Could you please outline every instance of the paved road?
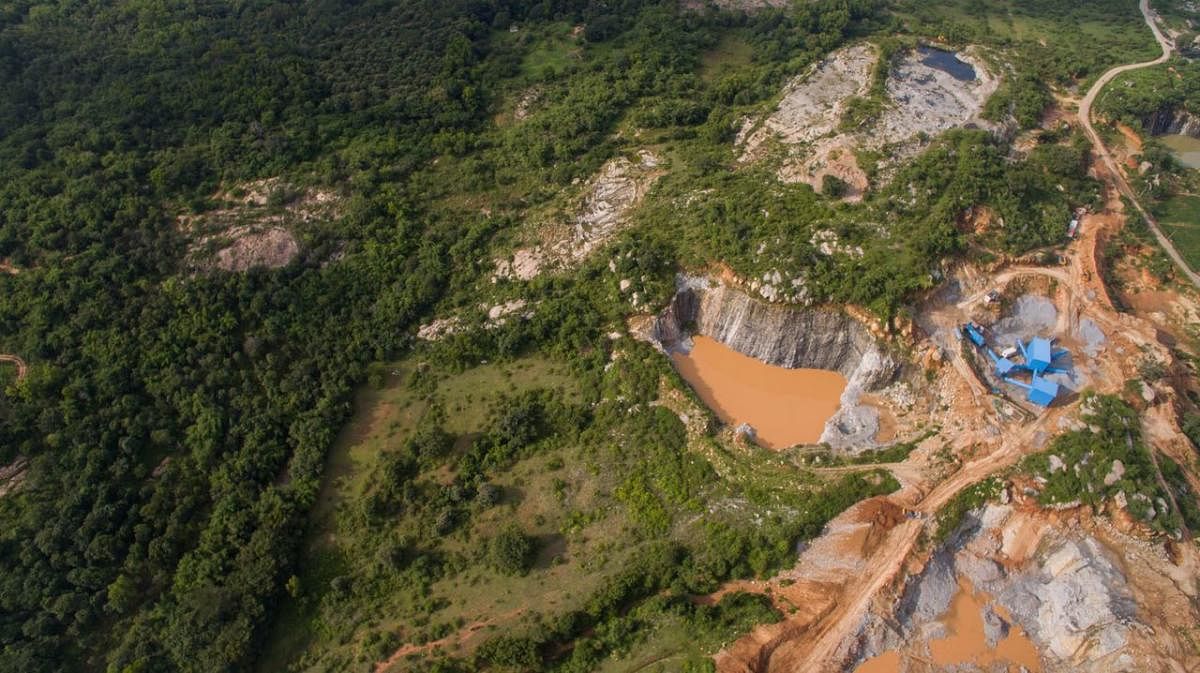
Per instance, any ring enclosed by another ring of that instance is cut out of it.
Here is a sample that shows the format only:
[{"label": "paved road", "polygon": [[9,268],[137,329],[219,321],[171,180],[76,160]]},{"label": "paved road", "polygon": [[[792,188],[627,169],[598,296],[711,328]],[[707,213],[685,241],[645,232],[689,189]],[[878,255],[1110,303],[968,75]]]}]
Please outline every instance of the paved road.
[{"label": "paved road", "polygon": [[1196,287],[1200,289],[1200,276],[1191,269],[1170,240],[1161,229],[1157,222],[1141,204],[1125,179],[1116,162],[1091,123],[1091,111],[1093,103],[1103,88],[1121,73],[1165,63],[1169,58],[1173,48],[1171,41],[1163,35],[1156,22],[1149,6],[1149,0],[1140,0],[1139,7],[1147,24],[1162,49],[1162,55],[1153,61],[1117,66],[1104,73],[1095,83],[1080,103],[1079,110],[1079,121],[1113,177],[1113,181],[1122,195],[1126,197],[1143,217],[1158,242],[1185,277]]}]

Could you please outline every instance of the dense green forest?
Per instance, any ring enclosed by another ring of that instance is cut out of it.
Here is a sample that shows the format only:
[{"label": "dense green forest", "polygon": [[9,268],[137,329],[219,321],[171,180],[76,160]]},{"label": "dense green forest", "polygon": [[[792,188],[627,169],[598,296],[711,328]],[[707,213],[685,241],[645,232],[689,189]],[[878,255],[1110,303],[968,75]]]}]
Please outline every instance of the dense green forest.
[{"label": "dense green forest", "polygon": [[[904,30],[906,15],[889,15],[880,0],[827,0],[753,15],[683,12],[669,0],[440,0],[333,2],[56,3],[18,0],[0,6],[0,257],[21,272],[0,274],[0,352],[21,354],[30,374],[0,394],[0,462],[29,457],[28,480],[0,505],[0,671],[228,671],[252,668],[293,578],[305,575],[301,549],[330,448],[352,411],[353,391],[382,363],[412,352],[417,324],[494,292],[523,292],[539,300],[534,316],[502,330],[469,330],[420,353],[441,374],[534,352],[570,368],[591,402],[604,390],[648,404],[665,364],[604,376],[614,345],[604,335],[629,310],[596,261],[570,276],[547,276],[516,289],[488,283],[491,256],[509,246],[522,214],[553,199],[613,156],[647,144],[659,146],[674,166],[617,247],[661,303],[679,267],[722,259],[748,275],[772,264],[807,270],[813,298],[861,303],[887,318],[935,282],[938,263],[974,242],[955,225],[966,207],[989,204],[1011,224],[977,243],[1018,252],[1055,242],[1068,209],[1095,197],[1079,143],[1056,137],[1014,163],[1006,142],[979,131],[949,133],[861,206],[840,206],[802,187],[765,188],[762,174],[731,170],[736,119],[768,103],[788,78],[845,41]],[[703,460],[684,470],[677,422],[669,415],[570,406],[533,392],[512,406],[528,416],[498,414],[464,447],[435,423],[396,450],[359,503],[377,564],[362,589],[343,585],[327,601],[349,600],[372,581],[423,583],[452,571],[435,550],[384,538],[378,519],[407,511],[406,525],[460,530],[483,509],[495,471],[539,452],[592,446],[633,471],[616,493],[644,550],[614,570],[624,579],[581,613],[490,644],[493,660],[584,670],[657,613],[719,641],[738,628],[771,616],[769,607],[751,597],[704,609],[678,599],[724,578],[752,575],[783,564],[796,543],[858,497],[887,490],[891,483],[855,478],[812,493],[811,514],[780,521],[755,536],[735,527],[706,530],[692,544],[647,542],[693,508],[714,478]],[[300,227],[301,256],[285,268],[226,274],[186,265],[190,241],[177,218],[214,210],[213,193],[241,182],[277,176],[337,193],[341,215]],[[510,531],[476,561],[519,575],[531,555],[519,531]],[[833,229],[866,252],[858,259],[817,257],[809,241],[816,227]],[[1044,107],[1046,91],[1031,79],[996,114]],[[521,125],[498,121],[533,86],[544,103]],[[423,499],[430,472],[451,464],[460,490]],[[1042,67],[1037,81],[1091,76],[1098,62]],[[710,68],[705,59],[725,41],[749,56]],[[672,208],[682,195],[710,187],[724,196]],[[769,260],[751,255],[761,240],[788,240]],[[557,659],[546,653],[585,634],[589,644]],[[656,474],[653,465],[679,466],[679,474]],[[764,208],[789,216],[765,221]]]}]

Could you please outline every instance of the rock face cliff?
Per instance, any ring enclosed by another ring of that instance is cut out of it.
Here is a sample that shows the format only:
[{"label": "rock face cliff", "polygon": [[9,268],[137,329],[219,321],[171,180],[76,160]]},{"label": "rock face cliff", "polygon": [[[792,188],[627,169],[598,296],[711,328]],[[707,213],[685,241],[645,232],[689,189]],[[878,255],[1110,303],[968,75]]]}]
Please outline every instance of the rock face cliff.
[{"label": "rock face cliff", "polygon": [[1167,108],[1158,111],[1143,120],[1143,126],[1151,135],[1180,134],[1200,138],[1200,115],[1193,114],[1184,110],[1175,108]]},{"label": "rock face cliff", "polygon": [[[843,312],[824,308],[804,308],[765,303],[724,284],[709,285],[707,279],[690,279],[683,282],[671,305],[656,321],[654,338],[667,350],[689,349],[688,338],[692,333],[707,336],[740,352],[772,365],[790,368],[812,368],[836,371],[868,390],[878,388],[890,382],[897,372],[895,361],[883,354],[874,338],[863,324]],[[872,365],[864,371],[864,364]]]},{"label": "rock face cliff", "polygon": [[875,446],[873,439],[879,427],[878,409],[859,403],[861,393],[886,387],[897,379],[901,366],[879,343],[864,324],[844,312],[827,308],[812,308],[766,303],[729,286],[706,278],[684,277],[671,304],[654,322],[649,339],[667,352],[691,350],[691,335],[704,335],[768,364],[790,368],[810,368],[837,371],[847,378],[848,384],[842,395],[840,408],[827,422],[820,441],[836,449],[859,450]]}]

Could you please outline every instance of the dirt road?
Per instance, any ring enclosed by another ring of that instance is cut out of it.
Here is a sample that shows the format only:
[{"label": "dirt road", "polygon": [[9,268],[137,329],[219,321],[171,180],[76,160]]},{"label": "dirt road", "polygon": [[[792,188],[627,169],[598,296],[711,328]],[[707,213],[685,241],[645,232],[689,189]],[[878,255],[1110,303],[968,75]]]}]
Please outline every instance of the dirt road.
[{"label": "dirt road", "polygon": [[1079,107],[1079,121],[1110,173],[1114,184],[1123,196],[1129,200],[1144,219],[1158,242],[1183,275],[1196,287],[1200,289],[1200,276],[1191,269],[1170,240],[1160,228],[1155,218],[1143,207],[1126,180],[1117,163],[1091,123],[1091,109],[1095,100],[1104,87],[1120,74],[1134,70],[1161,64],[1168,60],[1173,48],[1172,42],[1162,34],[1156,22],[1148,0],[1140,0],[1139,7],[1145,20],[1162,50],[1162,55],[1151,61],[1114,67],[1101,76],[1083,98]]},{"label": "dirt road", "polygon": [[0,354],[0,362],[8,362],[14,364],[17,370],[17,381],[21,380],[27,375],[27,364],[20,358],[18,356],[6,354]]},{"label": "dirt road", "polygon": [[1070,273],[1061,268],[1025,266],[1018,266],[1009,268],[994,276],[985,288],[966,298],[959,301],[957,305],[962,309],[967,309],[983,300],[994,288],[1002,286],[1015,278],[1027,275],[1042,275],[1066,283],[1071,283]]},{"label": "dirt road", "polygon": [[921,483],[925,476],[920,465],[907,461],[895,463],[871,463],[830,467],[823,467],[807,468],[816,474],[832,476],[882,470],[890,472],[900,484],[902,488],[908,488]]}]

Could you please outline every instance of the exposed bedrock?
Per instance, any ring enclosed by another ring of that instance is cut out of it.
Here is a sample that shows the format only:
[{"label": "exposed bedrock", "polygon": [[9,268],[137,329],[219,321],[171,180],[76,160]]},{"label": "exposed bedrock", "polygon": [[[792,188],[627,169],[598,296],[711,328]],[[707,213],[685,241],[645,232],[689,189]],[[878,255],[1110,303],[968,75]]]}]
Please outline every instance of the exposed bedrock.
[{"label": "exposed bedrock", "polygon": [[909,578],[890,620],[874,613],[866,619],[856,645],[861,660],[892,649],[928,656],[926,642],[948,636],[944,620],[963,579],[987,597],[983,616],[985,638],[991,648],[1006,635],[1014,624],[1020,627],[1037,649],[1046,672],[1071,671],[1110,672],[1138,670],[1126,648],[1144,627],[1140,624],[1131,589],[1119,559],[1093,537],[1084,533],[1046,528],[1045,536],[1028,557],[1020,558],[1021,537],[1033,535],[1023,516],[1014,516],[1011,506],[989,505],[968,515],[964,524],[928,562],[922,572]]},{"label": "exposed bedrock", "polygon": [[1200,138],[1200,116],[1178,108],[1164,108],[1152,114],[1143,121],[1143,126],[1151,135],[1180,134]]},{"label": "exposed bedrock", "polygon": [[707,336],[739,352],[775,366],[822,369],[840,372],[848,381],[839,409],[827,423],[821,441],[839,449],[861,449],[874,446],[873,438],[879,426],[877,409],[858,403],[862,392],[882,389],[896,380],[901,368],[900,363],[881,345],[862,322],[838,309],[789,306],[760,301],[735,288],[703,278],[680,279],[679,289],[669,307],[656,319],[650,339],[667,352],[690,349],[692,335]]}]

